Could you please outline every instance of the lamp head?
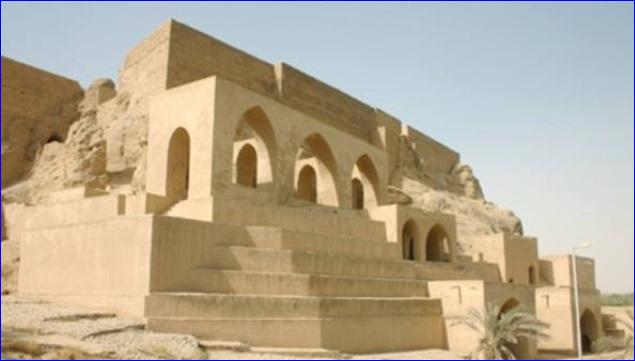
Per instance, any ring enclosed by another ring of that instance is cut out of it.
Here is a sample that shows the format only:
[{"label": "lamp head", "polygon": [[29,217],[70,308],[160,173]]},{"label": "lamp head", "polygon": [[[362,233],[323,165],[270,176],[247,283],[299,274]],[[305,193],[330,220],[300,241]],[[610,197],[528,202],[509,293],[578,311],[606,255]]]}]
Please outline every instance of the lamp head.
[{"label": "lamp head", "polygon": [[585,242],[584,242],[575,247],[576,250],[585,249],[590,248],[591,246],[591,242],[587,242],[589,241]]}]

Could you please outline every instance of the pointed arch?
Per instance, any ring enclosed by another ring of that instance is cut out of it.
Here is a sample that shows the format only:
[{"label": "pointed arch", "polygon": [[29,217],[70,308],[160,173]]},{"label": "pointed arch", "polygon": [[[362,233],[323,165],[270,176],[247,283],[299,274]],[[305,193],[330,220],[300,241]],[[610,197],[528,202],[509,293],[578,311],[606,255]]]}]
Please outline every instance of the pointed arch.
[{"label": "pointed arch", "polygon": [[243,145],[237,155],[234,167],[236,171],[236,178],[235,183],[244,186],[252,188],[256,188],[257,184],[257,178],[258,164],[257,153],[255,149],[252,145],[247,143]]},{"label": "pointed arch", "polygon": [[311,165],[305,165],[300,171],[298,176],[297,187],[297,197],[304,200],[315,203],[317,202],[317,178],[315,170]]},{"label": "pointed arch", "polygon": [[363,198],[361,202],[355,198],[358,195],[355,193],[356,189],[352,189],[353,207],[357,202],[363,204],[363,208],[368,208],[377,207],[379,204],[379,176],[373,161],[366,153],[358,158],[353,168],[351,176],[352,179],[358,179],[363,187],[362,191],[363,195]]},{"label": "pointed arch", "polygon": [[600,329],[598,320],[594,313],[589,309],[585,309],[579,321],[580,326],[582,353],[589,353],[593,352],[592,346],[594,342],[600,338]]},{"label": "pointed arch", "polygon": [[356,177],[351,180],[351,185],[352,207],[354,209],[364,209],[366,204],[365,201],[364,187],[362,181]]},{"label": "pointed arch", "polygon": [[430,229],[426,238],[425,248],[426,250],[426,261],[435,262],[448,262],[451,260],[450,245],[450,240],[447,232],[441,225],[437,224]]},{"label": "pointed arch", "polygon": [[419,249],[420,240],[419,239],[419,230],[417,225],[414,219],[409,219],[402,228],[401,236],[402,246],[403,260],[418,260],[420,252]]},{"label": "pointed arch", "polygon": [[[528,339],[522,336],[518,338],[517,343],[507,343],[506,345],[509,350],[517,359],[521,358],[525,355],[528,344]],[[517,299],[512,297],[507,300],[500,308],[498,316],[499,319],[507,312],[511,310],[522,306]]]},{"label": "pointed arch", "polygon": [[317,133],[313,133],[305,138],[297,152],[295,166],[295,189],[297,198],[302,198],[299,193],[299,183],[301,171],[309,164],[315,173],[316,184],[315,185],[316,193],[315,202],[319,204],[334,206],[339,206],[339,193],[337,188],[337,184],[338,175],[336,162],[331,148],[323,137]]},{"label": "pointed arch", "polygon": [[[233,182],[236,184],[252,186],[254,188],[260,185],[273,182],[276,165],[274,160],[276,159],[277,145],[276,138],[269,118],[262,108],[258,106],[253,106],[243,113],[238,122],[234,133],[233,148]],[[254,154],[243,153],[243,156],[255,156],[255,165],[253,165],[255,179],[245,184],[245,179],[239,178],[239,174],[244,175],[238,168],[239,165],[244,165],[244,163],[238,161],[242,151],[251,152],[246,146],[248,144],[253,149]]]}]

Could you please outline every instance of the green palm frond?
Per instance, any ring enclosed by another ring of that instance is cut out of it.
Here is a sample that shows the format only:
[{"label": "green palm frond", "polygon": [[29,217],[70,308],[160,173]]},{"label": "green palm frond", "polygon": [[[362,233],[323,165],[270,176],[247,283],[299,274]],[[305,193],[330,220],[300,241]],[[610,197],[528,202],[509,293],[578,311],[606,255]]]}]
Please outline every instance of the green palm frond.
[{"label": "green palm frond", "polygon": [[479,334],[479,340],[477,345],[469,357],[475,359],[492,359],[496,360],[507,359],[515,360],[515,356],[508,346],[518,344],[520,337],[539,339],[547,339],[549,336],[546,331],[550,325],[540,321],[532,314],[527,312],[521,307],[516,307],[501,313],[501,307],[493,304],[488,304],[483,313],[473,308],[469,309],[465,316],[458,318],[456,324],[460,324],[465,326]]},{"label": "green palm frond", "polygon": [[617,323],[623,325],[627,330],[627,335],[622,338],[604,336],[593,343],[593,348],[598,352],[610,352],[619,350],[623,350],[623,355],[621,355],[620,359],[633,359],[633,311],[626,311],[627,318],[631,321],[626,321],[622,319],[616,319]]}]

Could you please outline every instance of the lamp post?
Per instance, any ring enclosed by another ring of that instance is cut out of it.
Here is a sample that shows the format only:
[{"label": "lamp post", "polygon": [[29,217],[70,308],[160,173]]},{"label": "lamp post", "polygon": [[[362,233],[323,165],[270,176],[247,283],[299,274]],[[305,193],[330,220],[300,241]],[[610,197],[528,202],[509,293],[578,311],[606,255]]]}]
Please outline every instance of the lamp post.
[{"label": "lamp post", "polygon": [[576,337],[577,353],[578,359],[582,359],[582,338],[580,324],[580,315],[579,304],[578,287],[576,253],[577,251],[589,248],[591,246],[589,242],[585,242],[575,247],[573,247],[571,256],[572,260],[573,275],[574,293],[575,324],[576,326]]}]

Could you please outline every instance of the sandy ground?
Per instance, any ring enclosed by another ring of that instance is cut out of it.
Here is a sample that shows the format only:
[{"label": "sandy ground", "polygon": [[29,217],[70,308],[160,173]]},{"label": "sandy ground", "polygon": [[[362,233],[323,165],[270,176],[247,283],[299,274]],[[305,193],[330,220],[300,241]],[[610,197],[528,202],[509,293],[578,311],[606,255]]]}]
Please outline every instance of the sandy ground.
[{"label": "sandy ground", "polygon": [[[212,350],[205,350],[194,337],[187,335],[157,333],[146,330],[142,323],[108,313],[92,311],[80,308],[56,305],[34,299],[11,296],[2,296],[2,358],[24,359],[191,359],[235,360],[248,359],[339,359],[352,357],[327,352],[297,353],[286,354],[275,350],[256,350],[244,352],[233,351],[235,344],[225,343],[214,345]],[[442,350],[427,350],[428,351],[360,356],[356,359],[456,359],[455,354]]]},{"label": "sandy ground", "polygon": [[[156,333],[146,330],[142,322],[120,317],[114,314],[52,304],[40,300],[15,296],[2,296],[2,359],[191,359],[238,360],[303,359],[307,360],[330,359],[414,360],[419,359],[449,360],[458,358],[455,354],[444,350],[430,350],[413,352],[367,355],[353,357],[330,352],[318,351],[306,352],[270,349],[252,349],[240,343],[221,342],[206,344],[206,348],[195,338],[189,335]],[[621,353],[617,352],[609,354],[588,356],[583,359],[620,359]],[[538,359],[570,359],[564,356],[542,354]]]}]

